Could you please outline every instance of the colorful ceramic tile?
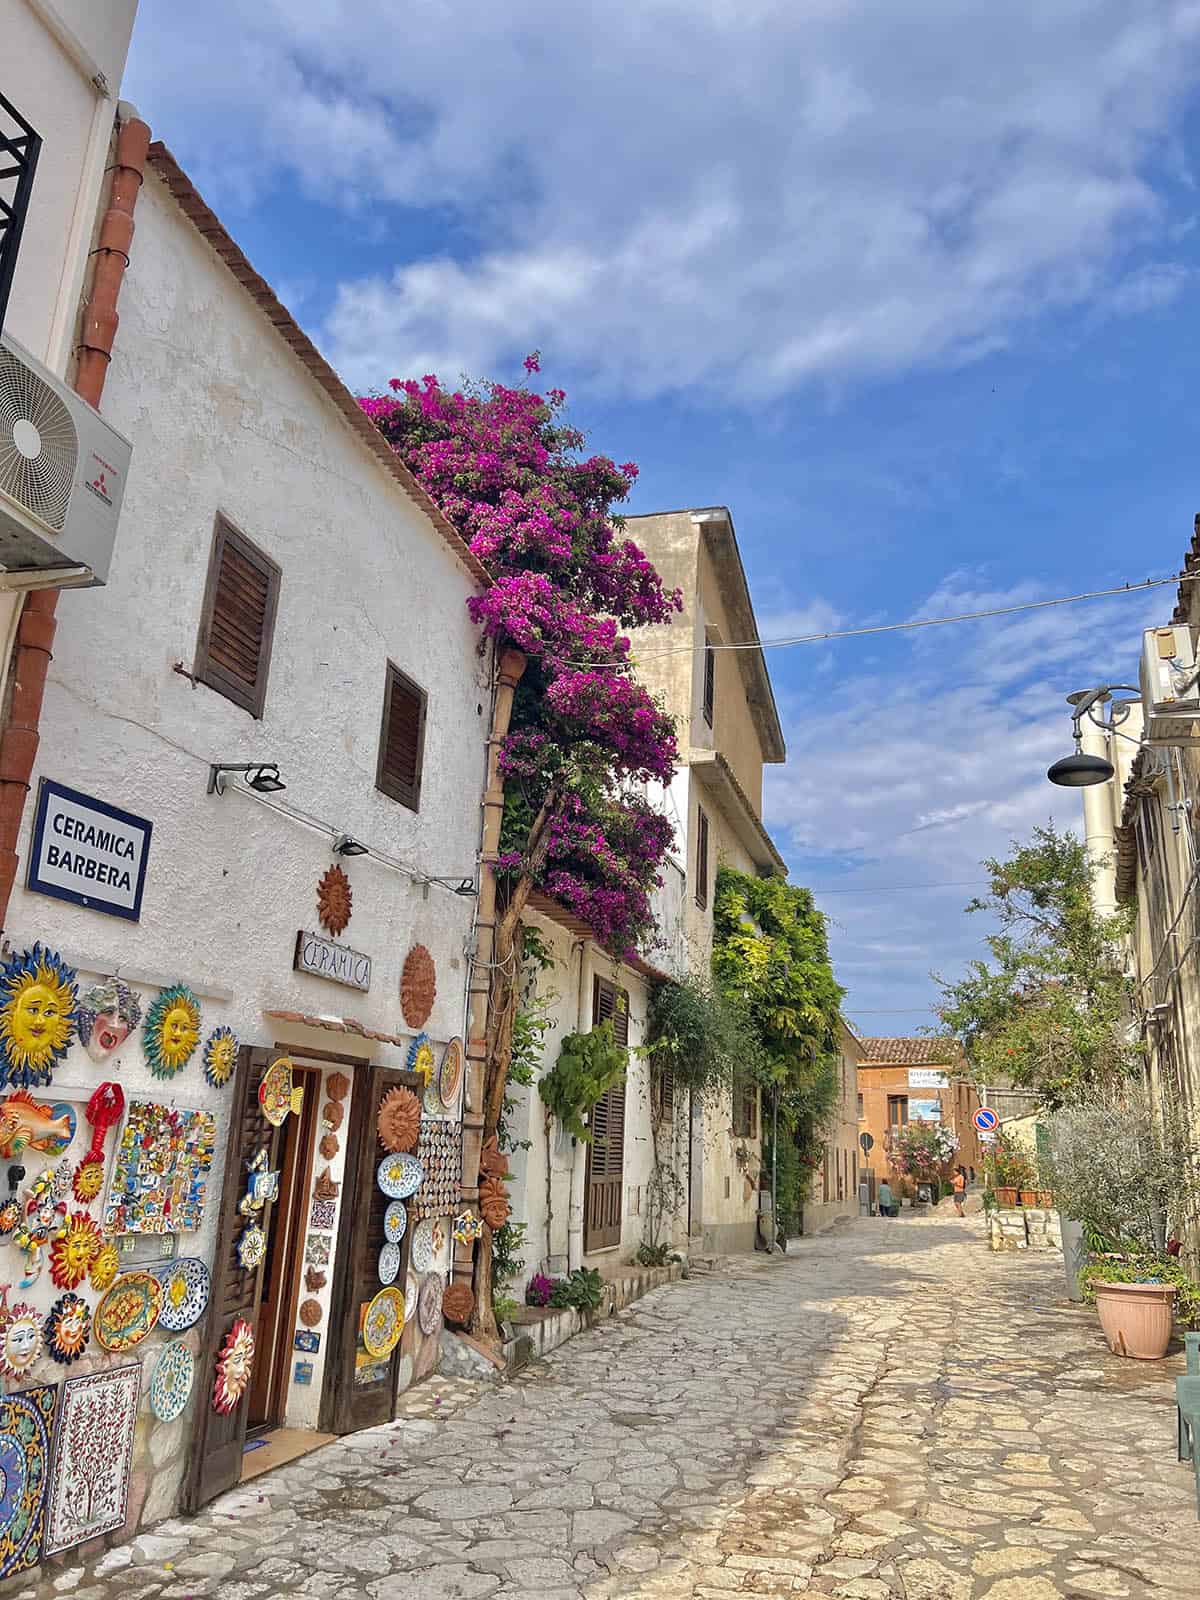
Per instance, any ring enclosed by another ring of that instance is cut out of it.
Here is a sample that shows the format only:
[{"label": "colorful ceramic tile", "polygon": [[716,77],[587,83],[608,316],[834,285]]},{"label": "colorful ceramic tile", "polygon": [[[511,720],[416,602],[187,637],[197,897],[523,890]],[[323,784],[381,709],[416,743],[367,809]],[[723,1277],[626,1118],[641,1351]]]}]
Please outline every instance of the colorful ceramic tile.
[{"label": "colorful ceramic tile", "polygon": [[299,1386],[311,1386],[314,1374],[314,1363],[306,1361],[294,1363],[293,1382]]},{"label": "colorful ceramic tile", "polygon": [[35,1566],[43,1557],[47,1497],[50,1485],[50,1445],[57,1400],[57,1385],[42,1385],[0,1398],[0,1581]]},{"label": "colorful ceramic tile", "polygon": [[174,985],[163,990],[150,1006],[143,1029],[143,1047],[151,1072],[158,1078],[173,1078],[185,1067],[199,1044],[201,1025],[199,1000],[186,985]]},{"label": "colorful ceramic tile", "polygon": [[168,1332],[177,1333],[184,1332],[198,1322],[207,1307],[211,1290],[211,1277],[206,1263],[199,1258],[184,1257],[153,1270],[163,1285],[162,1306],[159,1321],[159,1327]]},{"label": "colorful ceramic tile", "polygon": [[322,1267],[328,1265],[330,1259],[331,1243],[331,1236],[323,1233],[310,1233],[306,1239],[305,1250],[305,1264],[309,1266]]},{"label": "colorful ceramic tile", "polygon": [[162,1306],[163,1288],[161,1280],[151,1272],[137,1271],[120,1276],[106,1292],[96,1307],[93,1330],[96,1341],[102,1348],[111,1352],[125,1352],[140,1344],[158,1324]]},{"label": "colorful ceramic tile", "polygon": [[310,1228],[330,1230],[334,1227],[337,1210],[336,1201],[314,1198],[311,1204],[309,1223]]},{"label": "colorful ceramic tile", "polygon": [[104,1212],[104,1231],[111,1235],[127,1233],[168,1234],[198,1230],[202,1220],[207,1181],[212,1162],[216,1136],[216,1119],[207,1112],[177,1109],[150,1102],[132,1100],[118,1146]]},{"label": "colorful ceramic tile", "polygon": [[77,1005],[76,974],[56,953],[36,943],[30,950],[14,951],[0,973],[0,1084],[20,1089],[48,1085],[54,1068],[64,1059],[75,1033]]},{"label": "colorful ceramic tile", "polygon": [[195,1360],[192,1352],[184,1342],[176,1340],[164,1347],[154,1367],[149,1393],[151,1410],[158,1421],[169,1422],[176,1420],[186,1407],[194,1383]]},{"label": "colorful ceramic tile", "polygon": [[55,1554],[122,1527],[126,1519],[136,1417],[142,1368],[136,1363],[68,1379],[65,1383],[46,1518],[46,1554]]},{"label": "colorful ceramic tile", "polygon": [[319,1332],[311,1329],[300,1329],[294,1333],[294,1349],[305,1353],[314,1354],[320,1351],[321,1336]]}]

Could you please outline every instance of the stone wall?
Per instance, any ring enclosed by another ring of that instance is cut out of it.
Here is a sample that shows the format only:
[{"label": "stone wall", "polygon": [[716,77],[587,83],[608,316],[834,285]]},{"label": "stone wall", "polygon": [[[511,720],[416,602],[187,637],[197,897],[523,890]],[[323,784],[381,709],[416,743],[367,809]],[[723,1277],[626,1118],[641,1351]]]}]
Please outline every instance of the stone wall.
[{"label": "stone wall", "polygon": [[990,1249],[997,1252],[1029,1249],[1039,1251],[1062,1251],[1061,1226],[1057,1212],[1038,1208],[998,1208],[991,1211],[988,1221]]}]

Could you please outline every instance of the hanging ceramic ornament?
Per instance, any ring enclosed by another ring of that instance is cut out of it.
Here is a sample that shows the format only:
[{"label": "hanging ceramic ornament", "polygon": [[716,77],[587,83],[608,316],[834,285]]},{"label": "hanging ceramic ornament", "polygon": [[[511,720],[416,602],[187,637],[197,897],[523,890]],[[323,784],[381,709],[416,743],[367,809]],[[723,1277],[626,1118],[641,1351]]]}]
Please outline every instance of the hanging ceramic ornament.
[{"label": "hanging ceramic ornament", "polygon": [[0,1370],[8,1379],[21,1380],[41,1356],[44,1342],[44,1315],[31,1305],[20,1303],[10,1306],[8,1302],[9,1285],[0,1288]]},{"label": "hanging ceramic ornament", "polygon": [[464,1059],[462,1041],[457,1037],[451,1039],[446,1046],[438,1073],[437,1086],[440,1103],[444,1109],[451,1110],[455,1105],[464,1069]]},{"label": "hanging ceramic ornament", "polygon": [[420,1330],[427,1335],[433,1335],[440,1329],[442,1322],[442,1305],[444,1286],[441,1277],[435,1274],[429,1274],[421,1283],[419,1292],[417,1317]]},{"label": "hanging ceramic ornament", "polygon": [[185,1067],[199,1044],[201,1023],[199,1000],[186,985],[177,984],[163,990],[149,1007],[143,1031],[143,1047],[151,1072],[158,1078],[173,1078]]},{"label": "hanging ceramic ornament", "polygon": [[95,1339],[102,1348],[111,1352],[125,1352],[143,1341],[157,1325],[161,1314],[163,1296],[162,1283],[155,1274],[147,1272],[131,1272],[119,1277],[103,1296],[96,1308],[94,1323]]},{"label": "hanging ceramic ornament", "polygon": [[362,1334],[365,1349],[373,1359],[380,1360],[390,1355],[399,1341],[404,1327],[404,1296],[396,1287],[390,1286],[381,1289],[368,1305],[363,1317]]},{"label": "hanging ceramic ornament", "polygon": [[507,1179],[510,1175],[508,1155],[499,1149],[497,1134],[492,1136],[483,1143],[480,1158],[480,1169],[486,1176]]},{"label": "hanging ceramic ornament", "polygon": [[119,1121],[124,1109],[124,1095],[120,1085],[114,1082],[105,1082],[98,1087],[89,1100],[84,1114],[93,1130],[93,1137],[88,1151],[75,1171],[72,1188],[75,1198],[85,1204],[97,1198],[103,1185],[104,1173],[104,1143],[108,1128]]},{"label": "hanging ceramic ornament", "polygon": [[66,1219],[61,1230],[51,1241],[49,1249],[50,1274],[53,1282],[59,1288],[74,1289],[83,1281],[104,1243],[102,1232],[94,1219],[87,1212],[75,1212]]},{"label": "hanging ceramic ornament", "polygon": [[398,1086],[387,1093],[380,1104],[377,1119],[377,1131],[380,1142],[386,1150],[395,1153],[415,1150],[420,1130],[421,1105],[413,1091]]},{"label": "hanging ceramic ornament", "polygon": [[27,1149],[50,1155],[59,1155],[69,1146],[75,1135],[77,1123],[74,1108],[64,1103],[49,1104],[35,1101],[27,1088],[11,1093],[0,1105],[0,1158],[18,1157]]},{"label": "hanging ceramic ornament", "polygon": [[329,1100],[335,1102],[344,1101],[349,1092],[351,1085],[351,1080],[345,1073],[338,1071],[331,1074],[326,1081],[326,1093]]},{"label": "hanging ceramic ornament", "polygon": [[454,1217],[453,1228],[453,1237],[455,1242],[466,1245],[474,1243],[482,1236],[483,1224],[480,1218],[469,1209]]},{"label": "hanging ceramic ornament", "polygon": [[272,1126],[279,1127],[291,1112],[293,1081],[292,1061],[286,1057],[280,1057],[269,1066],[259,1085],[258,1097],[263,1116]]},{"label": "hanging ceramic ornament", "polygon": [[54,1169],[46,1167],[26,1193],[23,1217],[13,1235],[13,1241],[26,1255],[26,1270],[21,1282],[21,1288],[29,1288],[38,1280],[44,1264],[43,1253],[52,1236],[59,1231],[67,1212],[66,1202],[59,1198],[56,1189],[56,1174]]},{"label": "hanging ceramic ornament", "polygon": [[453,1326],[463,1328],[469,1323],[474,1307],[475,1299],[473,1291],[468,1284],[456,1282],[447,1287],[442,1298],[442,1313],[447,1323]]},{"label": "hanging ceramic ornament", "polygon": [[19,1164],[9,1165],[7,1172],[9,1190],[8,1198],[0,1205],[0,1244],[8,1244],[21,1223],[23,1209],[17,1197],[17,1190],[26,1175],[26,1168]]},{"label": "hanging ceramic ornament", "polygon": [[427,1034],[419,1033],[410,1044],[406,1064],[409,1071],[421,1075],[427,1088],[430,1084],[435,1066],[435,1056],[433,1046]]},{"label": "hanging ceramic ornament", "polygon": [[236,1067],[239,1042],[232,1029],[227,1026],[220,1026],[211,1032],[205,1044],[203,1053],[204,1075],[207,1082],[213,1087],[222,1088],[228,1083]]},{"label": "hanging ceramic ornament", "polygon": [[424,945],[416,945],[407,953],[402,972],[400,989],[402,1013],[409,1028],[422,1029],[431,1014],[436,994],[436,969],[432,955]]},{"label": "hanging ceramic ornament", "polygon": [[486,1177],[479,1188],[479,1207],[483,1218],[493,1233],[505,1225],[510,1213],[510,1205],[508,1192],[501,1180],[495,1177]]},{"label": "hanging ceramic ornament", "polygon": [[77,1015],[78,1035],[90,1058],[100,1065],[113,1056],[142,1019],[142,1009],[139,997],[125,982],[111,975],[86,990],[81,997]]},{"label": "hanging ceramic ornament", "polygon": [[91,1329],[91,1316],[87,1303],[76,1294],[67,1293],[54,1303],[46,1317],[44,1331],[47,1352],[57,1361],[65,1365],[71,1364],[82,1354],[87,1345]]},{"label": "hanging ceramic ornament", "polygon": [[238,1241],[237,1250],[240,1267],[245,1272],[255,1271],[263,1262],[266,1252],[266,1236],[262,1228],[256,1223],[251,1222],[243,1231]]},{"label": "hanging ceramic ornament", "polygon": [[116,1244],[111,1241],[107,1241],[102,1244],[89,1269],[88,1280],[92,1288],[101,1293],[107,1290],[114,1282],[120,1270],[120,1255]]},{"label": "hanging ceramic ornament", "polygon": [[32,948],[13,953],[0,972],[0,1084],[29,1088],[49,1084],[53,1070],[65,1056],[74,1035],[78,1002],[76,986],[77,973],[56,953],[36,942]]},{"label": "hanging ceramic ornament", "polygon": [[340,1147],[338,1139],[334,1133],[326,1133],[321,1138],[318,1148],[323,1159],[331,1161],[337,1156]]},{"label": "hanging ceramic ornament", "polygon": [[198,1322],[208,1305],[211,1289],[211,1275],[203,1259],[185,1256],[154,1270],[163,1287],[163,1302],[158,1325],[167,1332],[184,1332]]},{"label": "hanging ceramic ornament", "polygon": [[151,1410],[158,1421],[169,1422],[176,1420],[185,1408],[193,1386],[195,1367],[193,1353],[183,1341],[176,1341],[165,1346],[154,1368],[149,1393]]},{"label": "hanging ceramic ornament", "polygon": [[336,864],[329,867],[318,884],[317,899],[319,921],[335,940],[345,929],[351,920],[353,900],[352,889],[347,875],[341,866]]},{"label": "hanging ceramic ornament", "polygon": [[223,1415],[232,1414],[248,1387],[253,1367],[255,1344],[253,1329],[245,1319],[239,1318],[232,1327],[218,1356],[212,1402],[214,1410]]}]

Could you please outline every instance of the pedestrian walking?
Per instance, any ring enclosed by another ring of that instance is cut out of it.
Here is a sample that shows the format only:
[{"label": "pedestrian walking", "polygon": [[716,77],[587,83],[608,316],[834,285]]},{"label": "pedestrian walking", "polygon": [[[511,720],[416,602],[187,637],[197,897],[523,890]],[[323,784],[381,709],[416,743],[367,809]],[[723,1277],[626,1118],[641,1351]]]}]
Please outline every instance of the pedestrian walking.
[{"label": "pedestrian walking", "polygon": [[877,1199],[879,1214],[886,1217],[893,1217],[899,1209],[894,1206],[892,1194],[889,1183],[885,1179],[879,1186]]},{"label": "pedestrian walking", "polygon": [[965,1169],[960,1165],[956,1170],[952,1179],[953,1195],[953,1200],[957,1216],[961,1218],[965,1216],[964,1205],[965,1194],[967,1183]]}]

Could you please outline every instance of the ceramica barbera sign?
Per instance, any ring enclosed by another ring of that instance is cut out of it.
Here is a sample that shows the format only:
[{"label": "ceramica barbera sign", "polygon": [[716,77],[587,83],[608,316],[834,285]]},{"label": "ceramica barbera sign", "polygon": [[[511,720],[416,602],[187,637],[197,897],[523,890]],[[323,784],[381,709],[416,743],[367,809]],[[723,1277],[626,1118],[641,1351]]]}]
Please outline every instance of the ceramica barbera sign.
[{"label": "ceramica barbera sign", "polygon": [[152,828],[151,822],[51,780],[41,779],[34,819],[26,887],[30,890],[129,920],[139,920]]},{"label": "ceramica barbera sign", "polygon": [[364,992],[370,988],[372,962],[369,956],[314,932],[302,930],[298,932],[294,965],[296,970],[327,979]]}]

